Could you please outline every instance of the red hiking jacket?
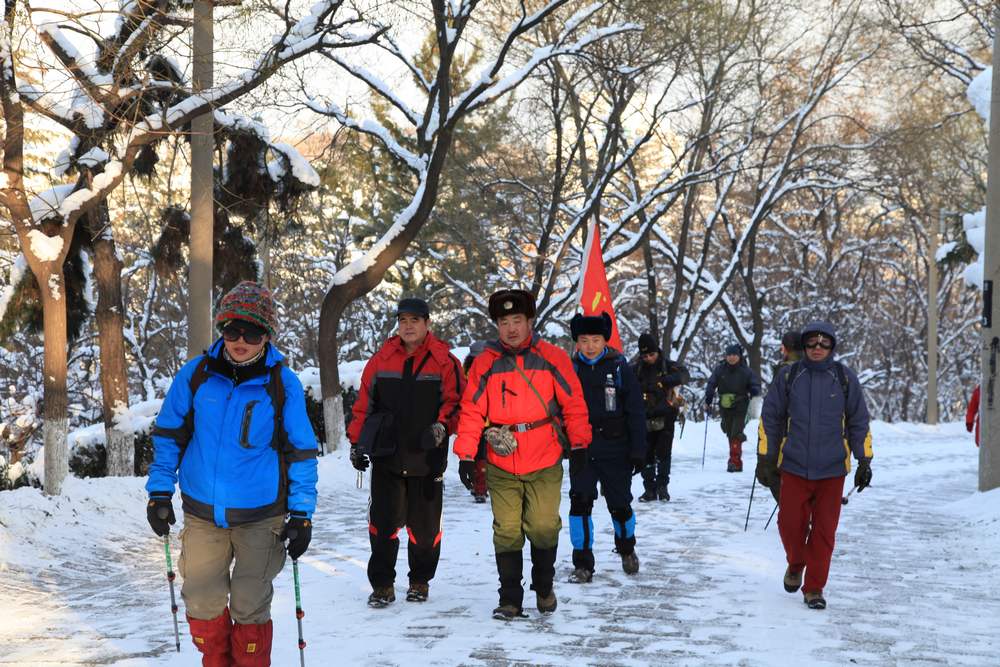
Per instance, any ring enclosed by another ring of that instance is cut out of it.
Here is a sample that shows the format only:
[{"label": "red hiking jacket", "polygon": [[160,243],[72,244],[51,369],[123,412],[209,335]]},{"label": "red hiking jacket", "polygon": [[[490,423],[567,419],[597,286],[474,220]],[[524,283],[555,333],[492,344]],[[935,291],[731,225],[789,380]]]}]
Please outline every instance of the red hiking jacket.
[{"label": "red hiking jacket", "polygon": [[424,343],[411,354],[407,353],[398,335],[391,337],[364,367],[359,395],[352,407],[353,418],[348,428],[348,438],[352,444],[357,444],[369,417],[376,412],[390,412],[393,416],[391,439],[395,442],[395,451],[389,456],[374,458],[377,463],[388,466],[396,473],[411,476],[437,474],[445,468],[447,447],[445,442],[440,448],[427,449],[426,432],[433,423],[442,422],[449,434],[454,433],[457,425],[460,398],[464,387],[464,378],[459,361],[450,353],[448,345],[429,332]]},{"label": "red hiking jacket", "polygon": [[[572,448],[587,448],[593,437],[581,386],[568,355],[563,351],[533,335],[529,343],[518,350],[511,350],[497,341],[491,341],[472,364],[462,402],[457,436],[453,449],[460,459],[474,460],[482,431],[488,425],[531,424],[545,420],[550,414],[562,420]],[[501,457],[487,446],[487,458],[489,462],[512,474],[526,474],[549,467],[560,461],[563,452],[552,423],[545,424],[514,434],[519,445],[510,456]],[[521,372],[532,382],[534,392]]]}]

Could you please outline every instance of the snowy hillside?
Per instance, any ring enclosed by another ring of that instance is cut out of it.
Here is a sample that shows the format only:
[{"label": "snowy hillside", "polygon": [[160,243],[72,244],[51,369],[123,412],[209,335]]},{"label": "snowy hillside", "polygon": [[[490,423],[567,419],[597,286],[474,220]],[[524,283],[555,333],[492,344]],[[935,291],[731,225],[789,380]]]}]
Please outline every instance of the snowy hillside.
[{"label": "snowy hillside", "polygon": [[[701,470],[702,425],[690,423],[675,450],[670,503],[636,504],[640,574],[624,576],[613,553],[610,520],[601,502],[595,507],[597,572],[590,586],[557,583],[559,611],[543,621],[528,603],[530,618],[508,624],[489,618],[497,600],[489,505],[476,505],[458,482],[454,458],[447,474],[442,560],[427,603],[398,602],[385,610],[368,609],[366,491],[356,490],[354,473],[342,452],[320,459],[320,503],[312,547],[300,562],[308,665],[971,665],[997,665],[1000,648],[1000,582],[992,574],[1000,557],[1000,491],[975,494],[977,451],[960,425],[926,426],[875,424],[874,485],[845,506],[823,612],[810,610],[782,589],[783,555],[775,525],[763,531],[774,501],[758,487],[747,533],[742,530],[752,478],[752,452],[743,474],[725,474],[726,445],[716,422],[710,427],[707,469]],[[145,524],[143,479],[69,479],[61,497],[46,498],[33,488],[4,493],[0,512],[0,665],[43,667],[58,665],[189,666],[200,663],[182,622],[182,654],[175,654],[162,548]],[[290,565],[276,582],[274,666],[298,665]],[[568,502],[563,498],[564,525],[556,581],[569,574]],[[405,588],[405,543],[401,550],[397,588]],[[180,547],[173,534],[175,560]]]}]

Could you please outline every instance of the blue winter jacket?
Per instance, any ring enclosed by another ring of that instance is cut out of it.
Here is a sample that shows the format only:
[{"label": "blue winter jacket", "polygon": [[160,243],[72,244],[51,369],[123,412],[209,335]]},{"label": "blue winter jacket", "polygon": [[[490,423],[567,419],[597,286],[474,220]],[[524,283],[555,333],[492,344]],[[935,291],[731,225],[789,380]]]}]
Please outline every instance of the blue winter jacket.
[{"label": "blue winter jacket", "polygon": [[[623,356],[613,349],[606,348],[602,355],[591,362],[578,352],[572,356],[573,365],[582,386],[594,438],[589,447],[589,456],[593,459],[625,458],[634,459],[644,459],[646,452],[646,417],[642,390],[635,374]],[[611,412],[606,409],[606,389],[608,385],[609,375],[615,394],[615,407]]]},{"label": "blue winter jacket", "polygon": [[[758,454],[776,461],[781,470],[812,480],[844,476],[851,471],[851,453],[857,459],[871,459],[873,455],[869,424],[870,418],[862,388],[855,373],[841,363],[847,383],[846,395],[835,366],[834,352],[821,362],[813,362],[806,357],[801,362],[783,367],[775,376],[763,402]],[[821,331],[835,340],[833,327],[825,323],[813,323],[809,331]]]},{"label": "blue winter jacket", "polygon": [[[153,437],[154,460],[150,467],[146,488],[149,493],[172,493],[179,478],[184,511],[224,528],[294,512],[311,518],[316,503],[317,465],[317,442],[307,415],[303,388],[296,375],[285,366],[280,370],[285,393],[284,424],[288,442],[284,459],[287,469],[287,489],[283,488],[278,451],[271,446],[274,433],[274,410],[266,388],[270,373],[248,379],[238,384],[207,367],[209,376],[197,389],[192,401],[190,383],[199,361],[204,357],[199,356],[183,366],[174,379],[161,407]],[[194,407],[193,433],[181,459],[178,441],[192,403]],[[281,362],[283,356],[268,342],[265,365],[269,369]],[[220,338],[206,353],[219,359],[224,346]]]}]

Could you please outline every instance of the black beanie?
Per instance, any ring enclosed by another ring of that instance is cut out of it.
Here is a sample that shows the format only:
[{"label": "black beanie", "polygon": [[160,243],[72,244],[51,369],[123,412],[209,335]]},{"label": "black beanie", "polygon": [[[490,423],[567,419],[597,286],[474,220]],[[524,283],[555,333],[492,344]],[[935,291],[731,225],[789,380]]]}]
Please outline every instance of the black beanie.
[{"label": "black beanie", "polygon": [[612,328],[612,322],[610,317],[607,313],[603,312],[598,316],[585,316],[579,313],[572,318],[570,324],[572,340],[576,341],[580,335],[600,335],[604,337],[606,341],[611,338]]},{"label": "black beanie", "polygon": [[729,344],[725,349],[725,356],[733,355],[737,355],[742,357],[743,351],[741,345],[737,343]]},{"label": "black beanie", "polygon": [[639,353],[644,355],[660,351],[656,341],[650,332],[645,333],[641,334],[638,340],[638,345]]}]

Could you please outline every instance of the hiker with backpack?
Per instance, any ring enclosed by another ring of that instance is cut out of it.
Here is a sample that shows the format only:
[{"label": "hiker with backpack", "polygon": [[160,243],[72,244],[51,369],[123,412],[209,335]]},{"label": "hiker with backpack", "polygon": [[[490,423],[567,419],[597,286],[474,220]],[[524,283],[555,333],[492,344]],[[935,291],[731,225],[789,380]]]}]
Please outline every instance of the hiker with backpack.
[{"label": "hiker with backpack", "polygon": [[403,298],[396,307],[397,331],[366,364],[362,376],[360,393],[352,408],[353,418],[347,433],[351,444],[350,459],[356,470],[363,471],[372,463],[368,528],[371,550],[367,571],[372,590],[367,603],[377,609],[393,603],[400,528],[406,526],[408,541],[409,584],[405,600],[420,603],[428,600],[429,586],[439,562],[442,536],[443,476],[447,463],[447,436],[455,431],[464,376],[459,363],[447,344],[429,331],[430,315],[429,305],[420,298]]},{"label": "hiker with backpack", "polygon": [[561,524],[559,511],[563,476],[562,456],[568,455],[571,478],[587,466],[587,450],[592,437],[586,402],[569,356],[561,349],[542,340],[532,329],[535,313],[534,295],[523,289],[503,289],[489,296],[488,314],[497,326],[498,338],[487,343],[484,351],[472,363],[461,406],[461,416],[453,449],[461,461],[474,462],[481,436],[487,440],[487,477],[493,515],[493,539],[499,582],[499,603],[492,616],[500,621],[523,617],[523,549],[526,539],[531,543],[531,588],[535,591],[537,608],[542,615],[556,611],[557,601],[554,589],[555,564]]},{"label": "hiker with backpack", "polygon": [[590,583],[595,569],[592,510],[598,496],[598,482],[612,519],[615,547],[625,573],[631,575],[639,572],[639,561],[635,551],[635,519],[632,507],[631,478],[646,466],[646,420],[642,390],[624,355],[606,345],[612,334],[612,317],[603,312],[598,316],[575,315],[570,322],[571,334],[578,347],[572,358],[573,366],[581,384],[592,430],[592,441],[587,453],[589,462],[576,474],[571,474],[569,524],[573,548],[572,561],[574,569],[569,579],[570,583]]},{"label": "hiker with backpack", "polygon": [[316,502],[317,442],[306,413],[304,390],[297,376],[282,363],[283,355],[272,345],[277,326],[271,293],[255,282],[243,281],[222,298],[215,322],[221,334],[208,351],[184,365],[173,380],[152,431],[154,458],[149,470],[147,517],[153,532],[164,538],[175,521],[171,498],[179,482],[184,517],[179,564],[188,621],[194,645],[202,654],[204,667],[268,667],[272,642],[270,611],[274,579],[284,566],[286,554],[296,560],[307,550],[311,537],[311,521]]},{"label": "hiker with backpack", "polygon": [[806,325],[801,336],[806,357],[781,369],[772,384],[763,404],[762,419],[765,436],[758,444],[757,479],[769,488],[780,480],[778,525],[788,564],[783,582],[786,591],[793,593],[801,588],[805,603],[812,609],[825,609],[823,589],[827,581],[841,508],[845,479],[851,470],[851,454],[858,461],[853,483],[859,493],[870,485],[872,449],[868,410],[862,388],[854,371],[833,357],[837,341],[833,327],[826,322],[817,321]]},{"label": "hiker with backpack", "polygon": [[[704,400],[707,414],[710,414],[715,396],[718,391],[721,420],[720,424],[729,441],[729,458],[727,464],[727,472],[742,472],[742,443],[747,439],[744,430],[751,405],[751,400],[761,394],[760,380],[750,368],[744,359],[742,346],[735,342],[726,348],[724,360],[717,365],[707,383]],[[749,414],[750,419],[759,415]]]}]

